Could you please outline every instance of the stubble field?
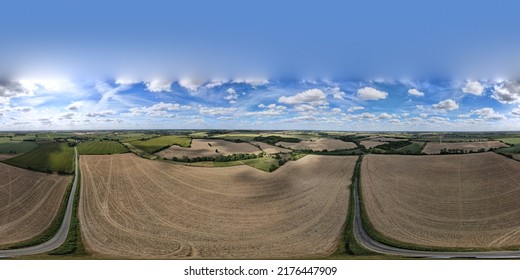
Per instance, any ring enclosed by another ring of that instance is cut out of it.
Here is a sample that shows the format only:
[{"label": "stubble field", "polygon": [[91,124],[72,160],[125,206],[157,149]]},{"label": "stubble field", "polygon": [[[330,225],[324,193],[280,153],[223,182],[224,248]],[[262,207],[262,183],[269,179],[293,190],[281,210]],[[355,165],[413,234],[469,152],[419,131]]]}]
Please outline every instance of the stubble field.
[{"label": "stubble field", "polygon": [[8,244],[12,244],[28,240],[42,233],[52,222],[57,214],[67,187],[71,180],[71,176],[48,174],[23,169],[0,163],[0,246],[4,246]]},{"label": "stubble field", "polygon": [[283,148],[271,145],[261,142],[254,141],[250,143],[258,146],[267,154],[288,153],[292,152],[291,151],[290,149]]},{"label": "stubble field", "polygon": [[439,154],[442,149],[461,149],[467,151],[467,152],[472,151],[477,151],[483,148],[483,149],[487,150],[492,148],[496,148],[507,147],[507,145],[499,141],[484,141],[480,142],[446,142],[442,143],[436,142],[428,142],[422,151],[427,154]]},{"label": "stubble field", "polygon": [[355,143],[351,142],[345,142],[341,140],[335,139],[325,138],[321,138],[317,140],[307,140],[296,143],[288,142],[279,142],[275,144],[284,147],[299,150],[311,150],[316,151],[329,150],[327,151],[350,149],[354,149],[357,147]]},{"label": "stubble field", "polygon": [[369,155],[364,157],[361,170],[361,187],[364,203],[369,219],[376,230],[385,236],[399,242],[418,244],[422,246],[450,247],[499,248],[520,245],[520,180],[520,163],[497,154],[489,152],[476,154],[435,156]]},{"label": "stubble field", "polygon": [[82,182],[80,207],[79,211],[83,239],[88,250],[95,254],[118,257],[164,259],[179,258],[274,258],[319,257],[328,255],[336,251],[347,214],[348,202],[348,188],[357,157],[308,156],[294,162],[289,162],[273,173],[268,173],[245,166],[218,168],[191,167],[146,160],[131,154],[106,156],[81,156]]},{"label": "stubble field", "polygon": [[185,156],[189,158],[202,157],[214,157],[221,155],[242,154],[258,153],[262,152],[256,147],[248,143],[237,143],[224,140],[210,139],[193,139],[190,148],[186,148],[177,146],[173,146],[154,155],[169,159],[173,157],[182,158]]}]

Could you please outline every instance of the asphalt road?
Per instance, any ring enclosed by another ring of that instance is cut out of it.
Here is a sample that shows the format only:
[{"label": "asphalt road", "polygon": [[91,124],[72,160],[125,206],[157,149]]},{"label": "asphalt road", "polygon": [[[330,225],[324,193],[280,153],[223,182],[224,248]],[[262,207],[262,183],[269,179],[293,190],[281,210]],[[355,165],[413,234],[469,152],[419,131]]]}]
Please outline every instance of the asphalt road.
[{"label": "asphalt road", "polygon": [[353,185],[354,189],[355,212],[354,219],[354,237],[359,244],[369,250],[379,253],[389,255],[409,257],[420,258],[466,258],[500,259],[516,258],[520,258],[520,251],[491,251],[469,252],[452,252],[430,251],[413,250],[394,247],[381,243],[373,239],[367,234],[362,225],[358,191],[359,189],[358,180],[356,177]]},{"label": "asphalt road", "polygon": [[75,148],[75,172],[73,184],[71,190],[68,201],[66,210],[62,224],[55,236],[45,243],[29,247],[22,248],[10,250],[0,250],[0,258],[6,258],[19,256],[39,254],[47,252],[55,249],[62,245],[65,241],[67,237],[69,230],[73,208],[74,198],[75,192],[76,194],[78,175],[78,165],[79,167],[78,159],[77,148]]}]

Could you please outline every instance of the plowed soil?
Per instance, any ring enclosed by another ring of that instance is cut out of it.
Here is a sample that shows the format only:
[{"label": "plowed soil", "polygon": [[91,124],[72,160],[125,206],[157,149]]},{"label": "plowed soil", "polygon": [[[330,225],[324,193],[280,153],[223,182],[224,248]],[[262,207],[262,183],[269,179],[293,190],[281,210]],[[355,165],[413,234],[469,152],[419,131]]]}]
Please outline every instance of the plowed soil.
[{"label": "plowed soil", "polygon": [[89,251],[99,255],[132,258],[168,259],[173,258],[276,258],[316,257],[329,255],[336,250],[347,214],[348,200],[348,188],[357,157],[307,156],[295,162],[289,162],[273,173],[268,173],[246,166],[219,168],[192,167],[165,163],[143,159],[131,154],[107,156],[81,156],[82,187],[80,210],[81,227],[83,239]]}]

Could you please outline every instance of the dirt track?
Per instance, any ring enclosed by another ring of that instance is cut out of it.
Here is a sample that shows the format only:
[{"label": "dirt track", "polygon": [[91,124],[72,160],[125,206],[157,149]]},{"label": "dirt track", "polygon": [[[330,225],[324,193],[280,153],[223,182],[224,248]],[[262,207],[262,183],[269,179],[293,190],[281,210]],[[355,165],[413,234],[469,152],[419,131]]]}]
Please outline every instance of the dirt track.
[{"label": "dirt track", "polygon": [[245,166],[222,168],[194,168],[146,160],[130,154],[107,156],[81,156],[82,186],[80,216],[84,241],[89,250],[100,255],[135,258],[286,258],[327,256],[336,250],[347,212],[348,188],[356,157],[307,156],[295,162],[290,162],[273,173],[267,173]]}]

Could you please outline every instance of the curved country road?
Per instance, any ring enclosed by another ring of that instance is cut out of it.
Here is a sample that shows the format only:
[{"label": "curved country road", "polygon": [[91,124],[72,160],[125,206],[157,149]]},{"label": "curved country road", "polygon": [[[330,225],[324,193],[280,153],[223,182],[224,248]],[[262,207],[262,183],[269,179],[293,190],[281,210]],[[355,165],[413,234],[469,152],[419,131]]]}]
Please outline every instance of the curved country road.
[{"label": "curved country road", "polygon": [[46,242],[41,244],[29,247],[22,248],[9,250],[0,250],[0,258],[17,257],[15,256],[31,255],[44,253],[55,249],[62,245],[65,241],[67,237],[69,230],[71,219],[74,201],[74,196],[76,192],[77,187],[78,173],[78,156],[77,149],[75,146],[75,172],[73,184],[71,189],[63,222],[62,222],[61,226],[57,232],[56,235]]},{"label": "curved country road", "polygon": [[520,251],[491,251],[469,252],[451,252],[431,251],[413,250],[394,247],[379,242],[371,238],[366,232],[363,227],[361,218],[358,189],[359,190],[358,178],[355,176],[353,187],[354,185],[354,199],[355,203],[354,224],[354,236],[357,242],[363,247],[372,251],[383,254],[408,257],[423,258],[474,258],[495,259],[520,258]]}]

